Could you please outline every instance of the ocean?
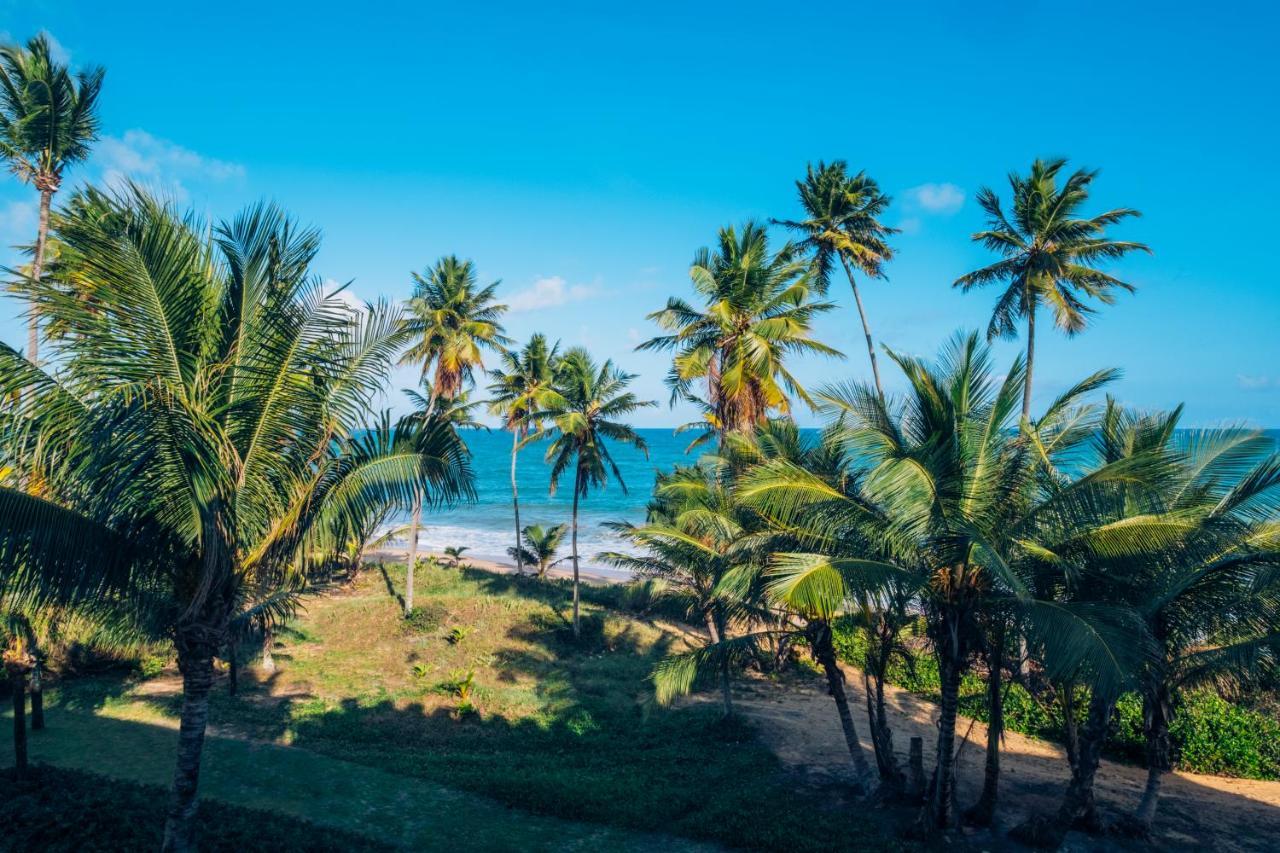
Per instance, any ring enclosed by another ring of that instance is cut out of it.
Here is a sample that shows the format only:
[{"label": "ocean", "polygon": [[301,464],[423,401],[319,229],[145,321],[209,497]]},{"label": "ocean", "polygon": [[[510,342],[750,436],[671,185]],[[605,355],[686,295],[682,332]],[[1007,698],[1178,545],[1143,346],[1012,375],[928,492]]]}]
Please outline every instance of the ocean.
[{"label": "ocean", "polygon": [[[419,537],[420,548],[438,552],[449,546],[467,546],[471,557],[508,562],[507,548],[514,543],[514,527],[510,486],[511,434],[497,429],[468,431],[463,435],[472,453],[472,463],[476,478],[477,501],[450,509],[426,511]],[[580,504],[579,548],[581,565],[598,574],[625,577],[629,574],[601,565],[595,556],[604,551],[628,551],[633,550],[601,524],[610,521],[641,522],[658,470],[670,470],[675,464],[693,464],[705,448],[685,452],[696,433],[675,434],[671,429],[639,429],[649,448],[648,457],[628,445],[609,444],[627,490],[613,477],[605,488],[592,491]],[[546,444],[532,444],[521,451],[517,471],[522,525],[539,524],[546,526],[571,522],[572,479],[566,475],[555,495],[550,494],[549,467],[543,462]],[[569,542],[567,536],[559,556],[569,556]],[[1268,430],[1274,444],[1280,440],[1280,431]]]},{"label": "ocean", "polygon": [[[467,431],[463,434],[471,453],[476,480],[477,501],[450,509],[424,511],[424,526],[419,535],[420,547],[436,552],[457,544],[469,547],[468,556],[509,562],[507,550],[514,542],[514,525],[510,481],[511,433],[494,429]],[[626,491],[612,475],[606,487],[590,492],[579,506],[579,543],[580,565],[597,573],[625,577],[630,575],[601,565],[594,555],[606,551],[633,550],[601,524],[610,521],[641,522],[659,470],[670,470],[675,464],[692,464],[704,450],[700,448],[684,453],[696,433],[674,434],[671,429],[638,429],[648,446],[648,457],[631,446],[609,442],[610,451],[622,475]],[[520,499],[521,525],[572,523],[572,472],[564,477],[555,495],[550,494],[550,467],[543,462],[547,443],[535,443],[520,451],[517,476]],[[566,535],[560,556],[569,557],[569,540]]]}]

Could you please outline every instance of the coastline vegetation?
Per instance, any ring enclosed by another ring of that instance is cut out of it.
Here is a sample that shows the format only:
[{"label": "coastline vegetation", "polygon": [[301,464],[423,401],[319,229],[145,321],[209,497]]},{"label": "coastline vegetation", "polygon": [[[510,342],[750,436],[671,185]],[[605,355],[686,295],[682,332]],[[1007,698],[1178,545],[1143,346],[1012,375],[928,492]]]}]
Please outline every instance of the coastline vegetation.
[{"label": "coastline vegetation", "polygon": [[[894,258],[887,197],[872,178],[840,161],[811,165],[798,183],[799,219],[748,222],[723,228],[690,262],[689,287],[648,316],[660,332],[638,349],[671,353],[670,404],[694,408],[697,462],[659,473],[643,523],[613,526],[634,550],[590,556],[636,574],[629,588],[594,588],[580,578],[579,503],[610,482],[626,490],[612,449],[647,446],[629,419],[646,406],[623,367],[536,334],[524,343],[506,337],[498,283],[480,286],[473,261],[447,255],[414,279],[411,299],[351,306],[313,270],[321,237],[267,203],[211,223],[135,185],[59,190],[67,168],[87,157],[97,136],[101,69],[70,73],[41,37],[0,50],[0,155],[41,197],[31,263],[8,273],[32,328],[26,353],[0,343],[0,637],[13,718],[12,802],[59,821],[50,792],[71,791],[155,823],[128,843],[191,851],[212,831],[229,844],[252,813],[197,811],[210,721],[254,739],[304,746],[320,755],[494,799],[541,817],[605,825],[642,850],[647,832],[755,849],[828,849],[857,837],[866,849],[961,839],[961,823],[991,833],[1005,788],[1001,738],[1006,729],[1053,735],[1065,745],[1067,783],[1056,808],[1012,827],[1008,839],[1055,848],[1071,830],[1151,838],[1166,775],[1176,766],[1276,776],[1275,727],[1228,700],[1276,696],[1280,627],[1280,455],[1259,430],[1183,430],[1180,411],[1137,412],[1105,394],[1119,371],[1097,370],[1036,410],[1032,394],[1037,312],[1044,308],[1067,336],[1082,332],[1095,307],[1133,289],[1111,266],[1147,246],[1109,234],[1138,213],[1123,206],[1089,214],[1096,173],[1041,159],[1010,179],[1009,211],[992,189],[978,195],[990,223],[973,237],[1000,259],[955,280],[957,288],[1002,285],[986,334],[959,331],[929,359],[874,342],[863,296]],[[418,531],[434,510],[472,500],[476,483],[463,433],[483,404],[511,435],[513,577],[471,570],[460,542],[443,563],[417,558]],[[57,739],[45,716],[89,707],[167,721],[179,730],[163,819],[154,792],[32,763],[29,753]],[[806,666],[822,677],[853,785],[801,783],[785,771],[736,701],[757,680],[792,689]],[[142,649],[177,663],[171,691],[149,699],[130,682],[66,678],[46,708],[49,665],[71,637],[100,656]],[[515,474],[522,451],[542,451],[552,492],[567,479],[574,501],[567,527],[521,526]],[[814,318],[839,309],[827,294],[837,265],[848,278],[868,348],[869,382],[815,333]],[[1096,780],[1103,754],[1138,758],[1148,769],[1143,797],[1129,815],[1104,823]],[[937,742],[903,751],[885,702],[892,683],[936,697]],[[981,793],[962,803],[956,769],[962,713],[988,722]],[[421,382],[403,418],[379,407],[395,363],[416,366]],[[409,517],[407,563],[365,559],[395,517]],[[1026,354],[997,366],[988,344],[1026,323]],[[793,373],[798,356],[830,359],[834,381],[808,388]],[[801,405],[824,421],[816,435],[795,426]],[[558,560],[573,566],[569,583],[545,576]],[[851,701],[850,674],[862,680],[865,709]],[[259,662],[239,677],[247,648]],[[714,703],[682,698],[709,689]]]}]

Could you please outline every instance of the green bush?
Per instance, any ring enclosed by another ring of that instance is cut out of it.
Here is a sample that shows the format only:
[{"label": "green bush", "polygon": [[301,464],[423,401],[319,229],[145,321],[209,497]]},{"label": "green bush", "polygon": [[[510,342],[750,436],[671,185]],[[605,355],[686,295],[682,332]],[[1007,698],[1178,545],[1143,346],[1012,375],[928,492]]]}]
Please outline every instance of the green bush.
[{"label": "green bush", "polygon": [[449,615],[448,608],[437,602],[429,602],[421,606],[414,607],[406,616],[403,623],[403,629],[408,633],[418,634],[434,632]]}]

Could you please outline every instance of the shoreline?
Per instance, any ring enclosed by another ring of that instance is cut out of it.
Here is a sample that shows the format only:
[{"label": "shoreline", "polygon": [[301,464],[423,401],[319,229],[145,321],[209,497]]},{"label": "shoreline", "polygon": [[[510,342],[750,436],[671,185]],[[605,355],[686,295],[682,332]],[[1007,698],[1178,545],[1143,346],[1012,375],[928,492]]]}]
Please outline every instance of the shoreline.
[{"label": "shoreline", "polygon": [[[465,554],[458,559],[461,564],[496,573],[514,575],[518,573],[514,561],[482,557],[475,557]],[[623,584],[630,582],[634,577],[607,573],[595,567],[587,568],[579,568],[579,581],[600,585]],[[405,546],[383,547],[367,553],[364,558],[365,563],[380,559],[407,562],[409,549]],[[563,564],[548,569],[546,578],[571,580],[573,576],[572,567],[567,568]],[[430,549],[419,549],[417,555],[421,558],[433,557],[438,561],[447,565],[453,559],[441,552]],[[526,570],[524,574],[531,577],[536,573]]]}]

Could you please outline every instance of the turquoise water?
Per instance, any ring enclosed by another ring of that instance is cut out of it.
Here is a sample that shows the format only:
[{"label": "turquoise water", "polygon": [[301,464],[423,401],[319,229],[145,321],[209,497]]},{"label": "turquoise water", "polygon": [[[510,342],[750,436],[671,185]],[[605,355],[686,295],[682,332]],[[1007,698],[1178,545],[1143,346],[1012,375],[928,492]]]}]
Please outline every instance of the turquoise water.
[{"label": "turquoise water", "polygon": [[[511,434],[500,431],[468,431],[464,436],[472,452],[477,491],[477,502],[448,510],[428,512],[419,538],[420,546],[437,552],[448,546],[466,545],[472,557],[509,561],[506,549],[514,543],[514,529],[510,485]],[[658,470],[670,470],[673,465],[693,463],[702,451],[685,452],[693,434],[675,434],[669,429],[638,429],[649,446],[648,457],[629,446],[609,443],[627,488],[625,492],[614,478],[604,489],[592,491],[580,506],[579,550],[583,566],[602,573],[611,573],[592,558],[603,550],[631,550],[600,524],[607,521],[641,521]],[[554,497],[549,492],[549,468],[544,462],[545,445],[532,445],[520,452],[518,471],[522,525],[569,523],[571,519],[572,481],[567,477]],[[1269,430],[1273,442],[1280,440],[1280,431]],[[567,538],[561,556],[568,556]]]},{"label": "turquoise water", "polygon": [[[419,540],[422,547],[438,551],[448,546],[466,545],[472,557],[509,561],[506,549],[514,543],[514,525],[510,483],[511,433],[494,431],[469,431],[463,435],[472,453],[477,492],[476,502],[448,510],[428,513]],[[606,521],[641,521],[658,470],[670,470],[674,464],[695,462],[700,449],[686,455],[685,450],[693,436],[687,433],[676,435],[669,429],[640,429],[640,433],[648,445],[648,456],[629,446],[612,442],[608,445],[621,473],[626,492],[612,475],[607,486],[591,492],[579,505],[579,552],[583,566],[603,571],[593,555],[606,550],[624,550],[624,544],[600,525]],[[520,451],[517,474],[522,525],[571,523],[572,479],[567,475],[554,496],[550,494],[549,467],[543,461],[546,445],[533,444]],[[561,554],[568,557],[569,547],[567,537]]]}]

